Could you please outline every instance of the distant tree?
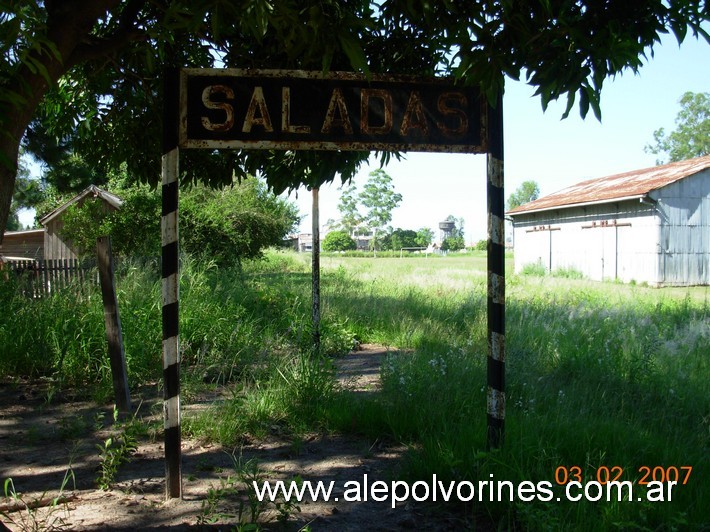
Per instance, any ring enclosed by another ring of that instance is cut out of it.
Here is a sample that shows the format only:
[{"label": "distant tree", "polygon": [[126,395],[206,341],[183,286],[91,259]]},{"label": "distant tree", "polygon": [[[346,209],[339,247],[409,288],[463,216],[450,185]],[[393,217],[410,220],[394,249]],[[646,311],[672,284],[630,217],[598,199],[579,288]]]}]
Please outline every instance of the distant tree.
[{"label": "distant tree", "polygon": [[359,211],[359,204],[356,186],[351,184],[343,189],[340,198],[337,208],[341,215],[341,217],[337,225],[350,236],[353,236],[356,229],[360,226],[363,221],[363,217]]},{"label": "distant tree", "polygon": [[323,240],[322,247],[324,251],[335,252],[353,250],[357,248],[356,242],[351,237],[349,233],[344,230],[336,230],[328,233]]},{"label": "distant tree", "polygon": [[465,248],[464,228],[465,218],[457,218],[452,215],[447,216],[446,221],[454,222],[454,226],[447,237],[442,242],[441,249],[445,251],[456,251]]},{"label": "distant tree", "polygon": [[417,240],[417,232],[398,228],[393,231],[388,237],[389,243],[389,249],[396,251],[398,251],[406,247],[419,247]]},{"label": "distant tree", "polygon": [[464,237],[465,218],[458,218],[453,215],[449,215],[445,220],[446,221],[454,223],[454,227],[451,230],[449,234],[450,237],[460,237],[463,241]]},{"label": "distant tree", "polygon": [[444,251],[457,251],[465,248],[465,242],[463,236],[460,235],[456,236],[452,236],[445,238],[442,242],[441,249]]},{"label": "distant tree", "polygon": [[710,154],[710,93],[701,93],[685,92],[679,101],[681,108],[675,119],[676,129],[667,135],[663,127],[654,132],[654,144],[645,145],[644,151],[655,155],[664,154],[668,156],[668,162],[658,158],[656,163],[673,162],[702,156]]},{"label": "distant tree", "polygon": [[422,228],[417,231],[416,246],[421,247],[428,247],[432,242],[435,236],[434,231],[429,228]]},{"label": "distant tree", "polygon": [[527,180],[522,183],[509,198],[508,201],[507,209],[511,210],[519,206],[539,198],[540,192],[538,184],[532,180]]},{"label": "distant tree", "polygon": [[369,179],[359,197],[363,205],[368,209],[365,219],[368,226],[373,232],[373,238],[371,242],[373,249],[377,249],[377,244],[378,232],[385,230],[392,218],[392,211],[402,202],[402,195],[395,192],[391,177],[381,169],[373,170],[369,175]]}]

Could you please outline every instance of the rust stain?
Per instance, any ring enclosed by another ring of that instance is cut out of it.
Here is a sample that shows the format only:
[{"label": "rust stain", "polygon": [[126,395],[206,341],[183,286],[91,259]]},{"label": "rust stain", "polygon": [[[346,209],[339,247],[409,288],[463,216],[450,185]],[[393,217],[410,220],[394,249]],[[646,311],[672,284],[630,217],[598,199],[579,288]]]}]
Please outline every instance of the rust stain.
[{"label": "rust stain", "polygon": [[611,176],[584,181],[554,193],[511,210],[508,214],[517,214],[542,210],[547,210],[558,207],[570,207],[576,205],[597,202],[611,201],[616,199],[640,197],[652,191],[670,184],[706,169],[710,167],[710,155],[659,166],[617,174]]}]

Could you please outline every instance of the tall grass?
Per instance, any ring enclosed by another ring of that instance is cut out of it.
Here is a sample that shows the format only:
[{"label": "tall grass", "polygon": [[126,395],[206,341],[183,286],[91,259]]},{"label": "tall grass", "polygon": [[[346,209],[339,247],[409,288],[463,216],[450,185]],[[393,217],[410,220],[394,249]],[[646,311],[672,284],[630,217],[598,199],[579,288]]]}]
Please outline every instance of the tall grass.
[{"label": "tall grass", "polygon": [[[440,479],[489,479],[553,481],[556,467],[579,465],[587,480],[594,480],[599,467],[622,466],[625,480],[639,479],[641,466],[694,466],[693,481],[677,489],[672,503],[583,503],[486,505],[485,511],[508,525],[540,530],[569,528],[595,530],[621,526],[648,529],[709,525],[705,502],[710,495],[707,458],[710,445],[710,320],[705,289],[691,289],[685,298],[642,288],[551,278],[510,278],[507,312],[507,443],[500,452],[485,452],[485,385],[486,341],[485,288],[479,270],[462,276],[462,262],[441,263],[430,269],[410,262],[406,266],[373,262],[368,269],[354,263],[352,270],[339,265],[332,280],[337,287],[334,305],[338,310],[348,299],[355,307],[349,311],[361,333],[393,345],[413,348],[414,354],[393,356],[384,364],[380,415],[389,434],[413,445],[403,473],[411,480],[430,479],[435,472]],[[383,431],[382,420],[361,419]]]},{"label": "tall grass", "polygon": [[[706,288],[661,290],[569,278],[513,276],[507,278],[507,402],[506,443],[500,451],[486,452],[486,358],[487,350],[485,253],[419,259],[323,257],[322,281],[323,342],[327,354],[343,353],[355,339],[397,348],[382,366],[382,393],[362,399],[336,388],[329,359],[310,355],[310,273],[308,257],[274,252],[264,261],[245,264],[243,271],[183,260],[181,280],[181,344],[184,373],[189,382],[225,383],[232,395],[200,415],[186,417],[186,431],[233,445],[244,434],[263,435],[272,431],[341,430],[408,443],[411,447],[400,474],[407,479],[473,480],[552,481],[557,467],[579,466],[585,480],[594,480],[599,468],[621,466],[626,480],[638,480],[641,466],[694,466],[688,484],[676,487],[672,503],[565,503],[477,503],[462,509],[474,518],[493,519],[499,526],[538,530],[594,530],[615,528],[649,530],[708,528],[710,422],[710,320]],[[95,382],[110,390],[100,296],[93,292],[77,297],[68,292],[45,300],[20,299],[8,283],[1,284],[0,375],[49,375],[71,386]],[[127,266],[118,278],[119,298],[130,380],[134,383],[160,379],[160,280],[154,270]]]},{"label": "tall grass", "polygon": [[[209,382],[222,382],[254,377],[273,353],[293,353],[309,350],[311,340],[310,303],[304,294],[289,289],[284,276],[304,278],[296,284],[302,285],[311,277],[304,267],[283,256],[275,255],[270,260],[246,264],[244,273],[240,268],[219,269],[213,264],[184,258],[181,263],[180,300],[180,348],[185,378]],[[11,278],[0,278],[0,377],[49,377],[59,386],[88,389],[100,398],[107,398],[111,390],[111,378],[105,336],[103,308],[100,292],[96,286],[70,287],[48,297],[34,300],[22,297]],[[147,382],[158,382],[162,376],[161,345],[161,278],[153,266],[130,262],[121,266],[117,275],[117,291],[129,380],[132,386]],[[352,345],[352,338],[336,323],[326,317],[323,324],[324,331],[323,346],[325,352],[342,352]]]}]

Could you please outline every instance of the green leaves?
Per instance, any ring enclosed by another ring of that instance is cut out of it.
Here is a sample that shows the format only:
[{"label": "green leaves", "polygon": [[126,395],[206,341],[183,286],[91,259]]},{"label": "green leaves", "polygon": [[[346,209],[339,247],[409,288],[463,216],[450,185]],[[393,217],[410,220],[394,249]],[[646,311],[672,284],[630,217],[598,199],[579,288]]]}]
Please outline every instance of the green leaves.
[{"label": "green leaves", "polygon": [[[663,127],[654,132],[654,145],[648,145],[643,149],[647,152],[658,155],[665,153],[668,157],[670,162],[678,161],[706,155],[710,155],[710,93],[701,93],[685,92],[679,101],[681,107],[675,120],[676,129],[667,135]],[[661,164],[662,160],[657,160],[657,164]]]},{"label": "green leaves", "polygon": [[539,198],[540,192],[539,185],[533,180],[526,180],[508,197],[507,209],[511,210],[519,206]]},{"label": "green leaves", "polygon": [[[14,169],[17,145],[31,120],[87,162],[96,174],[104,174],[126,164],[132,180],[156,183],[160,172],[163,90],[159,73],[165,64],[181,66],[342,70],[423,76],[454,75],[462,84],[479,86],[492,105],[503,91],[505,78],[518,79],[523,72],[545,110],[550,102],[566,96],[565,118],[578,102],[580,115],[586,117],[590,110],[600,119],[603,80],[629,69],[636,72],[664,33],[672,32],[680,43],[690,34],[710,41],[705,27],[710,19],[705,0],[616,0],[612,1],[492,0],[348,0],[176,0],[169,2],[116,2],[101,10],[90,0],[76,0],[63,9],[51,9],[55,3],[0,1],[0,134],[12,140],[0,154],[0,163],[6,169]],[[260,172],[276,193],[302,186],[318,187],[337,178],[346,183],[370,154],[363,152],[325,152],[298,153],[248,152],[192,152],[181,157],[182,181],[223,184]],[[12,180],[5,177],[0,187],[12,187]]]}]

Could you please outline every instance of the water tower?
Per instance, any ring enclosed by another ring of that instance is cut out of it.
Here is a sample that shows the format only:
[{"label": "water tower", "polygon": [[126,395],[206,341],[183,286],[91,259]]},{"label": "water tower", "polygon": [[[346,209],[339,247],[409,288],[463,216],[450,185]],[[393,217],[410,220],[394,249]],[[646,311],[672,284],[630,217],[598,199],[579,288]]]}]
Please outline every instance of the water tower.
[{"label": "water tower", "polygon": [[440,241],[443,242],[447,238],[451,237],[453,232],[455,228],[456,222],[454,221],[444,220],[446,221],[439,222],[440,236]]}]

